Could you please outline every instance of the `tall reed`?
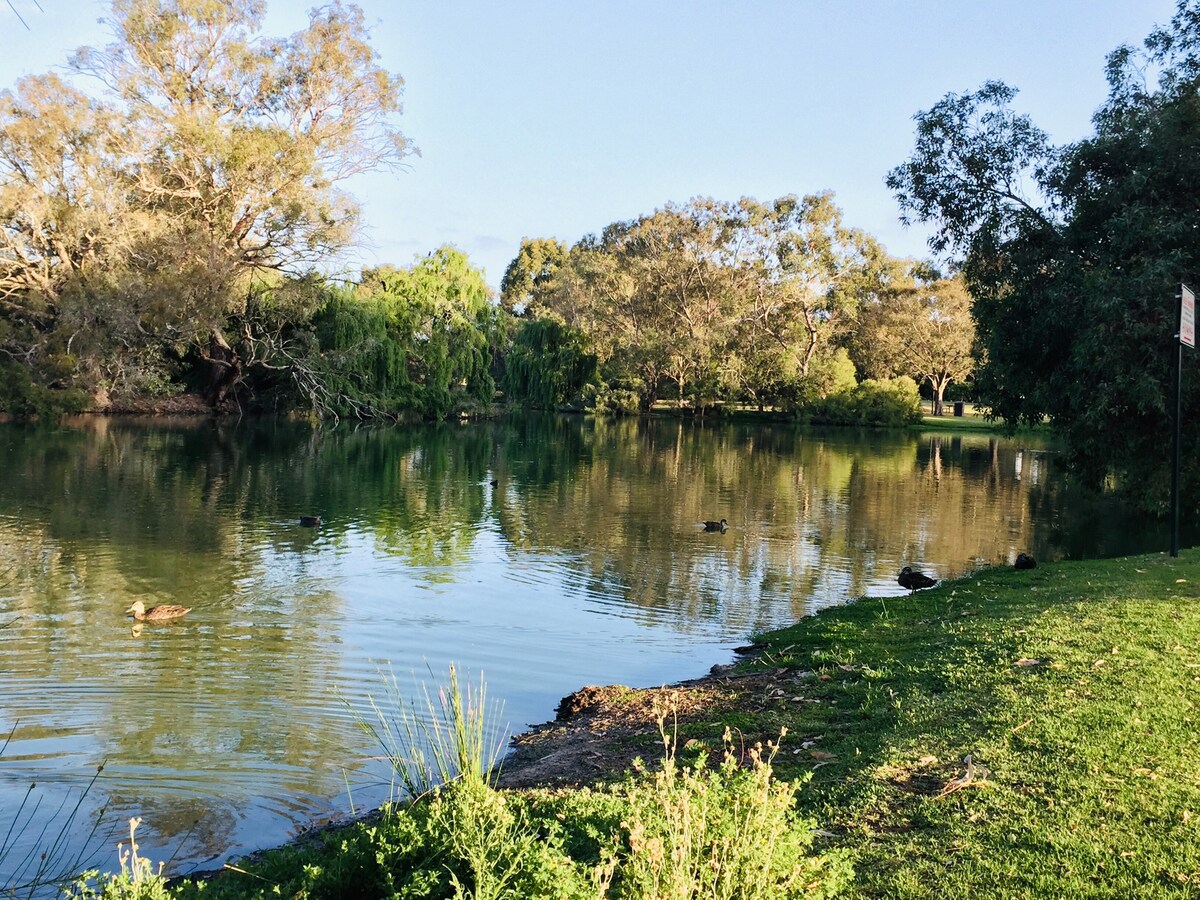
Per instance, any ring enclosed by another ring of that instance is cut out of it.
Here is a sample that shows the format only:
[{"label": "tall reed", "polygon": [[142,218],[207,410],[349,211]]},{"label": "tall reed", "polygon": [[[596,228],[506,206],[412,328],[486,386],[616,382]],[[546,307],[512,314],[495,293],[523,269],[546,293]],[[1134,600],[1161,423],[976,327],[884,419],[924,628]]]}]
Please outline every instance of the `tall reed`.
[{"label": "tall reed", "polygon": [[435,700],[427,683],[420,686],[421,705],[401,690],[395,674],[390,671],[385,681],[387,691],[382,704],[370,695],[368,701],[375,718],[371,721],[356,713],[360,727],[378,743],[400,786],[410,799],[426,795],[442,784],[460,780],[492,787],[499,775],[498,761],[502,758],[508,735],[507,728],[498,724],[503,705],[488,709],[485,681],[481,672],[477,688],[460,686],[456,666],[450,665],[448,685],[438,688]]}]

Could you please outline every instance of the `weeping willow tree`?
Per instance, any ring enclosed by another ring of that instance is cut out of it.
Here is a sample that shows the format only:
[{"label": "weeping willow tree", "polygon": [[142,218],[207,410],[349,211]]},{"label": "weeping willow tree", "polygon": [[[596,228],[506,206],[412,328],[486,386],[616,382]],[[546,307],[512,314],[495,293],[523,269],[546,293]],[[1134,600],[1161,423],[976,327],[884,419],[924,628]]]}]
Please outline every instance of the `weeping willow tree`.
[{"label": "weeping willow tree", "polygon": [[315,399],[314,411],[352,414],[361,417],[407,413],[438,417],[490,403],[496,387],[491,372],[492,349],[500,332],[501,311],[496,307],[482,273],[470,265],[465,253],[445,246],[407,269],[385,266],[364,271],[361,284],[353,290],[333,291],[314,320],[328,397]]},{"label": "weeping willow tree", "polygon": [[408,378],[404,351],[389,328],[387,305],[374,296],[358,296],[350,289],[332,290],[314,322],[320,353],[321,383],[327,392],[324,396],[314,393],[307,398],[314,412],[320,415],[336,415],[348,414],[363,418],[391,415],[416,406],[416,395]]},{"label": "weeping willow tree", "polygon": [[584,387],[597,381],[598,359],[588,348],[586,336],[579,330],[570,328],[555,319],[539,318],[523,321],[506,358],[505,393],[513,401],[543,408],[551,408],[580,404]]}]

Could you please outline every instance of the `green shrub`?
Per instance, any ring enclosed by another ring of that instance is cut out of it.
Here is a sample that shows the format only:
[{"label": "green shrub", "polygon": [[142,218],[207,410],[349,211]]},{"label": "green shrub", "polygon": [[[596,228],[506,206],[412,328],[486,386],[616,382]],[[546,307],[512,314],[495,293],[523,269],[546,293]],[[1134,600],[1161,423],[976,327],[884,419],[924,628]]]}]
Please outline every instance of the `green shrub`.
[{"label": "green shrub", "polygon": [[908,375],[886,380],[866,380],[851,389],[820,400],[809,401],[798,408],[797,415],[801,420],[815,424],[897,427],[919,423],[922,418],[919,393],[916,383]]},{"label": "green shrub", "polygon": [[598,414],[621,415],[635,415],[642,411],[642,392],[638,386],[610,385],[602,383],[598,385],[586,385],[582,395],[585,406]]},{"label": "green shrub", "polygon": [[35,382],[27,368],[15,362],[0,362],[0,412],[6,412],[20,420],[39,419],[53,419],[61,416],[84,411],[89,405],[89,398],[85,392],[73,389],[52,388]]},{"label": "green shrub", "polygon": [[783,900],[790,897],[831,897],[848,882],[852,870],[844,854],[810,855],[815,824],[797,817],[793,809],[798,783],[775,780],[771,766],[779,745],[769,743],[765,752],[760,744],[749,750],[749,767],[744,767],[734,752],[730,733],[726,730],[724,755],[718,770],[707,770],[703,756],[692,766],[681,766],[675,756],[674,739],[663,730],[664,759],[660,770],[626,782],[616,789],[627,805],[620,838],[602,849],[603,862],[597,875],[602,896],[631,900],[650,897],[660,900],[724,900]]}]

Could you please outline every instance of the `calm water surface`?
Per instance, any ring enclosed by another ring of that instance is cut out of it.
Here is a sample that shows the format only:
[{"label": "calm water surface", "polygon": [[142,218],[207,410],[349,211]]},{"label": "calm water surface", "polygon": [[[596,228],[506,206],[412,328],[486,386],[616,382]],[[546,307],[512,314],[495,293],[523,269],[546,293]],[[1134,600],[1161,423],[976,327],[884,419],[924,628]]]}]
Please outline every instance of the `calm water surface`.
[{"label": "calm water surface", "polygon": [[[587,683],[657,684],[700,675],[749,635],[859,596],[900,593],[894,576],[907,563],[944,578],[1010,560],[1022,549],[1044,559],[1162,549],[1166,534],[1068,486],[1053,464],[1053,449],[1036,441],[838,431],[819,434],[782,426],[698,426],[674,421],[601,421],[546,417],[467,425],[320,431],[277,423],[144,423],[101,420],[54,428],[0,427],[0,731],[12,734],[0,757],[0,839],[16,823],[0,864],[0,887],[30,877],[30,852],[64,830],[86,861],[116,867],[115,842],[140,814],[142,852],[182,873],[285,840],[307,825],[385,800],[389,789],[355,716],[393,673],[403,691],[443,678],[452,661],[473,681],[482,674],[511,732],[549,719],[559,698]],[[136,600],[193,606],[185,620],[133,633],[123,611]],[[726,534],[704,533],[700,521],[725,517],[731,524]],[[317,530],[297,525],[307,513],[324,517]]]}]

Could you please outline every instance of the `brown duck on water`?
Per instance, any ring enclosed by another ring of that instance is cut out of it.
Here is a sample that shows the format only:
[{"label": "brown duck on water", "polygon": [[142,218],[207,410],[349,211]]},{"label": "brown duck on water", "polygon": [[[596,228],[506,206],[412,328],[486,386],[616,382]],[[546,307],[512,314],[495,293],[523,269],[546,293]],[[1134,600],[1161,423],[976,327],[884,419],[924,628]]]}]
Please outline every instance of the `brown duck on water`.
[{"label": "brown duck on water", "polygon": [[191,611],[192,608],[171,604],[159,605],[146,609],[143,602],[139,600],[134,602],[126,612],[127,614],[131,613],[138,622],[147,621],[162,621],[181,617]]}]

